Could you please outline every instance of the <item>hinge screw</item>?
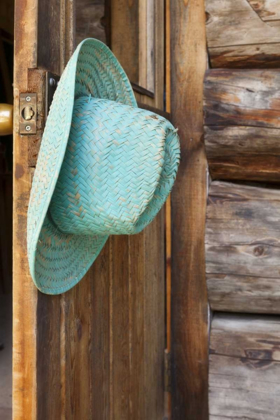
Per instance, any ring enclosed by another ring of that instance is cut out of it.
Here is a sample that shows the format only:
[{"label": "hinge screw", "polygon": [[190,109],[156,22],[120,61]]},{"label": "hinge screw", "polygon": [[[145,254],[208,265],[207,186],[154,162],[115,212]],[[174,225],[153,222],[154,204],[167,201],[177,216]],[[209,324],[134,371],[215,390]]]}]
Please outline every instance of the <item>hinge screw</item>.
[{"label": "hinge screw", "polygon": [[54,78],[50,78],[49,82],[50,86],[55,86],[56,84],[56,80]]},{"label": "hinge screw", "polygon": [[25,127],[26,131],[30,131],[31,130],[31,126],[29,125],[28,125]]}]

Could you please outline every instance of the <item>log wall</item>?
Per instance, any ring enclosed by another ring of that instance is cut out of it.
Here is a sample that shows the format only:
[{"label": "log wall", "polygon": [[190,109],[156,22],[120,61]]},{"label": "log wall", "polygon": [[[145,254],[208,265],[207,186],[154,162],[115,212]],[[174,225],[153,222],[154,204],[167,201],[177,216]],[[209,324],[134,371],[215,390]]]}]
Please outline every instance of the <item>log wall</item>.
[{"label": "log wall", "polygon": [[206,73],[204,85],[204,124],[205,144],[211,179],[238,180],[249,180],[275,182],[280,182],[280,70],[247,70],[213,69]]},{"label": "log wall", "polygon": [[279,353],[280,317],[267,314],[280,314],[280,271],[279,267],[280,213],[280,83],[280,2],[276,0],[206,0],[206,24],[210,69],[206,74],[204,86],[204,139],[210,174],[213,181],[209,187],[207,209],[205,246],[206,250],[206,273],[209,303],[213,313],[210,338],[209,381],[209,420],[237,419],[275,420],[280,418],[279,392],[280,388]]},{"label": "log wall", "polygon": [[276,189],[271,189],[234,184],[216,181],[211,184],[208,198],[206,232],[206,267],[209,301],[212,309],[222,311],[260,313],[280,313],[280,269],[279,265],[280,253],[280,191]]},{"label": "log wall", "polygon": [[207,42],[211,67],[225,68],[280,68],[280,2],[276,0],[205,0],[207,21],[206,27],[207,31]]},{"label": "log wall", "polygon": [[280,339],[280,317],[264,317],[266,316],[216,314],[213,319],[210,346],[209,402],[210,420],[234,420],[238,419],[271,420],[279,420],[280,402],[279,396],[280,388]]}]

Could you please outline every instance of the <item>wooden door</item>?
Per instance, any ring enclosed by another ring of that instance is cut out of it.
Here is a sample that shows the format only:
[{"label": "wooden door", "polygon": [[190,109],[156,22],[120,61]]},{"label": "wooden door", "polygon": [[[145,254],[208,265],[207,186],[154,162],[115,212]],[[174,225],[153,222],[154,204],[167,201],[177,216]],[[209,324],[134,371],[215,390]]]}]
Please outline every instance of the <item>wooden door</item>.
[{"label": "wooden door", "polygon": [[[13,254],[14,286],[13,309],[14,318],[13,331],[14,346],[13,355],[13,416],[14,420],[25,419],[55,420],[62,419],[93,420],[162,419],[164,414],[163,368],[165,341],[164,229],[162,212],[144,232],[135,236],[111,237],[98,259],[82,281],[72,290],[60,296],[49,296],[42,294],[34,287],[28,268],[26,238],[26,219],[30,190],[45,119],[46,71],[60,75],[76,45],[75,27],[78,17],[87,5],[69,0],[16,0],[15,15],[14,126],[14,223]],[[111,16],[106,20],[111,46],[138,91],[138,100],[163,109],[164,54],[163,49],[163,3],[159,0],[142,2],[122,0],[118,2],[114,0],[108,10]],[[20,93],[37,93],[37,134],[21,135],[19,131],[19,105]],[[155,35],[153,43],[149,45],[147,33],[150,29]],[[154,16],[152,30],[147,24],[150,13]],[[92,36],[89,30],[84,36]],[[154,58],[151,62],[150,53]]]}]

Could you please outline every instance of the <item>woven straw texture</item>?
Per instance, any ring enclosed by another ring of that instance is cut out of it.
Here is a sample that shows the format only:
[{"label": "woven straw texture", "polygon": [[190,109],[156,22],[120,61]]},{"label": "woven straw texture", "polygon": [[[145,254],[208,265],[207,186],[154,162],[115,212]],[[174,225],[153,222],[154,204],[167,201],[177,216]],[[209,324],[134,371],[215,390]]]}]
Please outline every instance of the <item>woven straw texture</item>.
[{"label": "woven straw texture", "polygon": [[179,162],[179,140],[173,126],[163,118],[149,112],[138,109],[130,84],[123,70],[109,49],[99,41],[89,39],[80,44],[65,69],[53,100],[43,137],[33,182],[28,212],[28,255],[31,274],[36,285],[43,293],[58,294],[68,290],[80,281],[103,247],[110,234],[130,234],[139,232],[152,220],[162,206],[174,182]]}]

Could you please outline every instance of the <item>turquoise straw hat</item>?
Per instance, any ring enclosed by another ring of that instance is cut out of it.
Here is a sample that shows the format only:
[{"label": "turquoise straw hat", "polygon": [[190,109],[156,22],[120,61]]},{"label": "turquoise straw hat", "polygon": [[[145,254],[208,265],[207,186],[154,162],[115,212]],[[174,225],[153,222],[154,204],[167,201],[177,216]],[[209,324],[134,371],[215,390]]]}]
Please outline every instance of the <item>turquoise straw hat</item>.
[{"label": "turquoise straw hat", "polygon": [[45,128],[33,181],[28,212],[27,233],[28,256],[31,275],[38,289],[47,294],[59,294],[68,290],[80,281],[97,257],[109,236],[113,234],[135,234],[144,229],[154,218],[164,203],[173,185],[179,162],[179,140],[175,129],[167,120],[155,114],[138,108],[129,80],[112,52],[102,43],[94,39],[86,39],[77,48],[64,71],[55,94]]}]

